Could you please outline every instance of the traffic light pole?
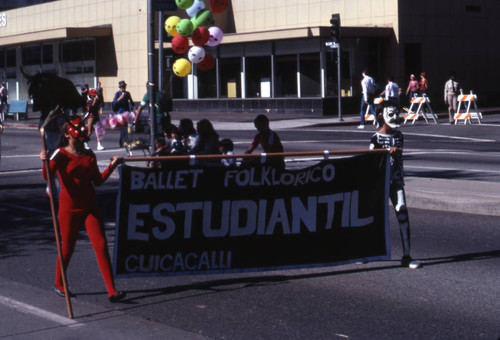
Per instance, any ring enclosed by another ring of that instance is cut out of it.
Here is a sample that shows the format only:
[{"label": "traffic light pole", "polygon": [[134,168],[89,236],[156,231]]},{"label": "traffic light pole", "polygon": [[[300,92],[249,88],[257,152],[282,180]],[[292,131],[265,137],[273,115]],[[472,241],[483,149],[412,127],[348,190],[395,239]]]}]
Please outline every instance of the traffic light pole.
[{"label": "traffic light pole", "polygon": [[341,51],[340,46],[341,32],[341,25],[340,14],[336,13],[332,15],[330,21],[331,26],[330,28],[330,32],[332,39],[332,47],[337,49],[337,85],[338,107],[338,113],[339,121],[343,121],[341,107],[341,97],[342,99],[341,90]]},{"label": "traffic light pole", "polygon": [[340,43],[336,43],[337,49],[337,83],[338,107],[338,117],[339,121],[343,121],[341,104],[342,92],[341,94],[342,89],[341,88],[341,54]]}]

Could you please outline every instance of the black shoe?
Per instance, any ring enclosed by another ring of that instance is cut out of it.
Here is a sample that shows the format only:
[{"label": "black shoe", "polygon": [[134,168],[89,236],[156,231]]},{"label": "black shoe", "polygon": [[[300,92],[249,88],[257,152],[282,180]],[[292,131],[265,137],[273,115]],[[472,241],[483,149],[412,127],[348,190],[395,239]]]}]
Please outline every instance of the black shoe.
[{"label": "black shoe", "polygon": [[120,301],[126,297],[126,292],[117,292],[117,293],[109,297],[109,301],[112,303],[116,303]]},{"label": "black shoe", "polygon": [[[53,288],[53,290],[57,295],[61,297],[66,297],[65,292],[64,292],[56,287],[55,285]],[[71,297],[75,297],[76,295],[72,293],[71,292],[70,290],[69,295]]]},{"label": "black shoe", "polygon": [[409,267],[410,263],[414,260],[408,255],[404,255],[401,260],[401,267]]}]

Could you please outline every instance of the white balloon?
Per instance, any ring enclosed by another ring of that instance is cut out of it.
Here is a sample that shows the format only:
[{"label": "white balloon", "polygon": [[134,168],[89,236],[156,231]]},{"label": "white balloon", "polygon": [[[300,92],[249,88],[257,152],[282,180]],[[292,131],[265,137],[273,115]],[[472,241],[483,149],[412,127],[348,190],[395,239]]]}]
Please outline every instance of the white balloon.
[{"label": "white balloon", "polygon": [[204,59],[206,53],[204,49],[202,47],[198,46],[194,46],[192,47],[191,47],[188,53],[188,57],[191,62],[195,64],[199,63],[200,62]]},{"label": "white balloon", "polygon": [[208,42],[205,44],[208,46],[216,46],[220,44],[222,42],[223,38],[223,32],[220,28],[216,26],[213,26],[209,28],[210,37]]},{"label": "white balloon", "polygon": [[187,13],[191,18],[195,16],[200,10],[205,9],[205,2],[201,0],[195,0],[192,6],[187,9],[186,10]]}]

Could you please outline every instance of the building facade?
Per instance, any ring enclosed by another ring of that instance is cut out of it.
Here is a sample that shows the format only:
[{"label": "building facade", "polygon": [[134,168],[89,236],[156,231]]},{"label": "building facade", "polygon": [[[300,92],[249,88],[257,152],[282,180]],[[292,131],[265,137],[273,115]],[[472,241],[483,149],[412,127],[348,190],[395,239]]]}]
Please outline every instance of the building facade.
[{"label": "building facade", "polygon": [[[162,44],[156,41],[156,50],[162,45],[166,61],[162,80],[156,79],[173,99],[173,109],[179,111],[295,112],[317,114],[335,114],[339,93],[346,102],[357,102],[360,95],[361,71],[367,68],[381,89],[391,75],[404,91],[410,75],[425,71],[429,79],[431,101],[442,102],[442,86],[453,71],[466,90],[473,90],[480,98],[496,96],[495,77],[490,73],[500,61],[498,42],[500,32],[495,25],[500,16],[500,2],[484,0],[425,0],[414,2],[403,0],[252,0],[232,0],[227,10],[215,16],[215,22],[225,33],[222,44],[205,50],[216,58],[216,67],[204,72],[195,67],[184,79],[173,76],[167,67],[179,56],[172,53],[167,33]],[[11,99],[27,99],[27,83],[20,74],[20,65],[30,74],[43,71],[55,72],[80,86],[87,83],[93,88],[99,80],[104,88],[105,102],[110,102],[120,80],[125,80],[134,99],[138,101],[144,93],[148,74],[147,37],[147,0],[89,0],[84,3],[74,0],[59,0],[0,11],[0,80],[7,83]],[[331,49],[330,20],[333,13],[340,13],[342,26],[340,75],[341,83],[337,82],[337,49]],[[155,15],[156,39],[164,20],[172,14],[187,19],[186,11],[164,12],[163,19]],[[154,65],[157,75],[160,65]]]}]

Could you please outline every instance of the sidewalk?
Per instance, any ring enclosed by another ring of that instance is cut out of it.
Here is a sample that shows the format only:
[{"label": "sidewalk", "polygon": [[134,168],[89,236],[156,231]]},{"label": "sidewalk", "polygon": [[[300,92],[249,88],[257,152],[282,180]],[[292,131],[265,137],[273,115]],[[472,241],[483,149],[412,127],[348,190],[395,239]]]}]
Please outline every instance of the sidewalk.
[{"label": "sidewalk", "polygon": [[73,314],[73,319],[69,319],[65,299],[59,298],[52,293],[48,294],[46,290],[8,280],[0,277],[0,338],[15,339],[98,339],[163,339],[182,340],[187,339],[200,340],[207,339],[201,335],[129,315],[116,309],[124,308],[124,304],[104,306],[87,303],[76,298],[71,299]]},{"label": "sidewalk", "polygon": [[[483,215],[500,216],[500,183],[464,180],[453,180],[430,178],[406,177],[406,194],[409,207],[425,209],[470,213]],[[303,127],[320,126],[359,125],[359,116],[355,114],[344,115],[342,122],[338,116],[318,116],[305,114],[301,115],[295,114],[270,114],[271,128],[275,129],[298,128]],[[209,119],[217,131],[232,130],[254,130],[253,120],[256,114],[239,113],[241,114],[202,112],[171,112],[172,122],[177,125],[181,118],[190,118],[195,122],[205,118]],[[5,124],[6,128],[37,129],[38,119],[38,113],[29,112],[28,119],[17,121],[7,118]],[[482,115],[500,113],[500,108],[481,108]],[[436,113],[442,122],[447,121],[448,113]]]}]

